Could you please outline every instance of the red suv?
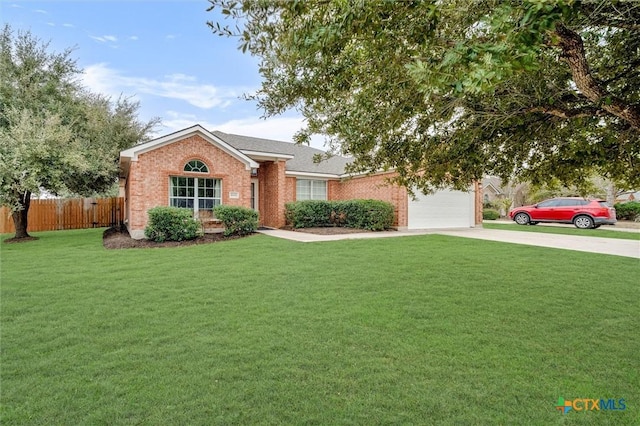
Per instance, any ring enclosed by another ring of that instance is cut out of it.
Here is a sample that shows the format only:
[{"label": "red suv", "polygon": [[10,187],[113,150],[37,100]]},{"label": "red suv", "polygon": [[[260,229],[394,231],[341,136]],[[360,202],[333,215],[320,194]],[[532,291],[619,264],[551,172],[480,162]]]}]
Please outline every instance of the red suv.
[{"label": "red suv", "polygon": [[570,197],[568,198],[554,198],[529,206],[524,206],[515,208],[509,212],[509,217],[517,223],[521,225],[534,225],[540,222],[572,223],[579,229],[597,228],[604,224],[612,225],[616,223],[616,214],[615,209],[611,207],[603,200],[591,200],[583,198]]}]

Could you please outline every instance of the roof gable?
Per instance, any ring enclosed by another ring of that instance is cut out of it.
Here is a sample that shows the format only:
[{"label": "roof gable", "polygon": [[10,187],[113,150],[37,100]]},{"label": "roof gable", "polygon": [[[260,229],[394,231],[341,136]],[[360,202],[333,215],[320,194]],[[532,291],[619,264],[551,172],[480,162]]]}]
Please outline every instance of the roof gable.
[{"label": "roof gable", "polygon": [[342,176],[345,172],[345,166],[354,160],[350,158],[338,156],[333,156],[318,163],[314,162],[314,156],[318,155],[327,154],[323,151],[306,145],[302,145],[293,143],[225,133],[218,131],[211,132],[240,151],[248,155],[252,155],[262,153],[267,153],[272,156],[287,159],[286,166],[286,171],[291,174],[304,173],[323,175],[334,175],[337,177]]},{"label": "roof gable", "polygon": [[208,142],[217,147],[244,164],[247,169],[258,168],[259,164],[237,149],[199,125],[193,126],[147,142],[140,144],[126,150],[121,151],[120,156],[121,163],[125,162],[136,161],[138,156],[145,153],[182,140],[194,135],[198,135]]}]

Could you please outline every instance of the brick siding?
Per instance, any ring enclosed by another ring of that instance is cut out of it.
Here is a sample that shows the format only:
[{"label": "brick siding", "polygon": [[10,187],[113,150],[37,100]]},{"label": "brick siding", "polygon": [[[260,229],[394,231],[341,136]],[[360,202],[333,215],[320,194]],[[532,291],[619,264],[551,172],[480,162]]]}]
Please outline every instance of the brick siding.
[{"label": "brick siding", "polygon": [[355,199],[375,199],[385,201],[391,203],[394,207],[394,226],[405,229],[408,225],[408,198],[406,188],[388,182],[389,178],[393,177],[394,173],[382,173],[373,175],[354,177],[345,179],[338,183],[330,186],[334,194],[332,199],[340,200]]},{"label": "brick siding", "polygon": [[[127,225],[132,236],[141,237],[148,220],[147,211],[153,207],[169,205],[169,181],[171,176],[180,176],[221,179],[222,199],[222,204],[250,207],[250,172],[240,161],[208,142],[197,134],[185,139],[139,155],[137,161],[132,161],[125,189],[126,199],[126,215]],[[185,164],[189,161],[195,159],[204,162],[209,169],[209,173],[196,173],[183,171]],[[230,191],[239,193],[239,198],[229,198]]]}]

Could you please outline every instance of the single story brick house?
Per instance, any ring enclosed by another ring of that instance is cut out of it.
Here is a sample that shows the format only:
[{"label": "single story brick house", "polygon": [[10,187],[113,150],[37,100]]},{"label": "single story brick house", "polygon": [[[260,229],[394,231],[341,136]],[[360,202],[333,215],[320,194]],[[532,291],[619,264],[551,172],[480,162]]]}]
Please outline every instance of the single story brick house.
[{"label": "single story brick house", "polygon": [[317,164],[313,160],[315,155],[323,152],[317,149],[293,143],[208,131],[198,124],[130,148],[120,153],[120,192],[125,198],[125,222],[132,238],[143,238],[148,216],[146,211],[157,206],[174,206],[194,209],[194,216],[206,223],[215,221],[211,215],[211,208],[219,204],[244,206],[259,211],[260,226],[278,228],[285,226],[285,203],[298,200],[319,199],[336,200],[357,199],[377,199],[391,202],[395,208],[395,226],[401,229],[471,227],[481,223],[481,193],[478,184],[468,192],[442,191],[426,196],[421,194],[414,200],[408,194],[405,188],[385,183],[390,173],[350,176],[343,172],[350,159],[336,156]]}]

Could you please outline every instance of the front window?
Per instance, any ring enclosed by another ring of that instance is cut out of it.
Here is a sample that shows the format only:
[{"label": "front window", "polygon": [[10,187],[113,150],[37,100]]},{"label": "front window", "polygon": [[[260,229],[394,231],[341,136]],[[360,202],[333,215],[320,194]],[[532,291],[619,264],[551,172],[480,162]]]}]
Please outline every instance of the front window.
[{"label": "front window", "polygon": [[221,179],[205,178],[183,177],[170,177],[170,205],[175,207],[192,209],[196,218],[210,217],[213,207],[221,204]]},{"label": "front window", "polygon": [[296,200],[327,200],[327,181],[319,180],[301,179],[297,179],[296,194]]}]

